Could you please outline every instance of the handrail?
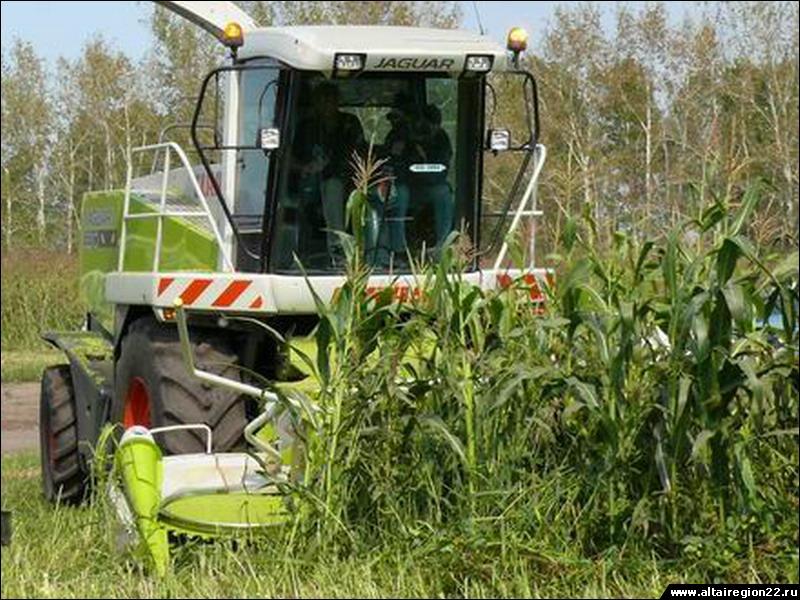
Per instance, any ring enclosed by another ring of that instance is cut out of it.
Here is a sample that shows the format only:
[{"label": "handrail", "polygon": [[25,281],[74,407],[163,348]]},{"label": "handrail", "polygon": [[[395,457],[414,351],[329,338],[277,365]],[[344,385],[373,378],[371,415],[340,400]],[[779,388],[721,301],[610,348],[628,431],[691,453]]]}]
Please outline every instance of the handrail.
[{"label": "handrail", "polygon": [[[546,147],[541,144],[536,144],[535,151],[537,160],[535,164],[533,173],[526,189],[514,213],[514,216],[506,234],[504,240],[493,267],[494,271],[499,271],[508,249],[508,241],[510,237],[516,230],[523,216],[528,216],[533,223],[536,217],[541,215],[541,211],[536,208],[536,191],[539,176],[546,158]],[[535,259],[534,255],[535,249],[535,235],[532,235],[530,251],[529,264],[530,268],[535,267]],[[530,200],[531,206],[530,210],[525,210],[526,206]]]},{"label": "handrail", "polygon": [[[177,143],[169,141],[132,148],[129,152],[120,240],[120,248],[118,260],[118,271],[123,271],[127,239],[127,222],[131,220],[152,218],[157,220],[156,240],[153,263],[153,272],[159,272],[163,230],[163,218],[168,217],[203,217],[207,219],[223,260],[223,270],[230,272],[236,271],[232,260],[226,249],[224,241],[194,172],[183,149]],[[130,214],[130,205],[131,189],[133,178],[133,153],[164,150],[163,172],[158,211],[154,212]],[[169,183],[170,163],[171,152],[175,153],[186,172],[195,194],[201,205],[202,211],[166,211],[167,188]]]}]

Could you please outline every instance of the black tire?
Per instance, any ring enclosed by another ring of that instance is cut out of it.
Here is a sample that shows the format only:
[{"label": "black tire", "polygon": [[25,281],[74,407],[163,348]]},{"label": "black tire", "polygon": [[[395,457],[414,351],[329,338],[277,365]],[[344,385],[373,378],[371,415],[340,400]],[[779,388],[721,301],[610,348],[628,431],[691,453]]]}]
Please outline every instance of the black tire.
[{"label": "black tire", "polygon": [[41,384],[40,405],[40,446],[43,492],[47,501],[69,504],[78,504],[85,498],[89,480],[89,475],[79,455],[76,404],[69,365],[59,365],[46,368],[43,373]]},{"label": "black tire", "polygon": [[[133,382],[146,388],[149,401],[150,427],[204,423],[212,429],[214,451],[227,451],[243,446],[243,431],[247,421],[246,414],[247,398],[221,387],[204,384],[188,372],[182,354],[176,326],[157,322],[151,318],[143,318],[132,323],[121,344],[121,349],[115,372],[115,399],[112,414],[114,422],[124,423],[126,398]],[[236,380],[240,380],[240,374],[236,365],[238,358],[221,336],[197,330],[192,332],[194,357],[198,368]],[[159,436],[158,442],[167,454],[205,452],[205,434],[198,430],[172,432]]]}]

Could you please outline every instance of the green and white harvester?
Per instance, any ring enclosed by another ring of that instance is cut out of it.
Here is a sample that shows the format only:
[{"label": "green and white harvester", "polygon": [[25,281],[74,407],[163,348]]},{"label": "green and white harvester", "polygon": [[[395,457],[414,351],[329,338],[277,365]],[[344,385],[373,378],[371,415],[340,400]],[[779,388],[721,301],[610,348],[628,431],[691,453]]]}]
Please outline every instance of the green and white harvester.
[{"label": "green and white harvester", "polygon": [[[530,286],[533,300],[547,273],[535,266],[532,234],[525,269],[508,268],[508,241],[524,222],[533,228],[537,216],[536,183],[546,155],[539,138],[537,89],[533,75],[518,64],[526,43],[524,31],[511,30],[507,47],[468,31],[399,27],[359,26],[260,27],[232,2],[159,2],[210,33],[228,48],[229,59],[198,83],[199,94],[192,122],[167,129],[175,133],[188,126],[193,147],[185,149],[169,139],[129,150],[126,189],[87,193],[82,201],[81,290],[88,308],[82,331],[47,333],[42,337],[66,353],[66,363],[45,369],[41,389],[41,458],[44,493],[49,501],[77,503],[86,499],[96,445],[109,424],[120,425],[111,494],[130,533],[146,543],[160,573],[167,568],[169,531],[206,536],[279,524],[285,513],[278,484],[290,474],[291,431],[277,419],[277,399],[257,381],[280,379],[286,360],[272,331],[300,335],[314,330],[317,298],[328,303],[345,280],[341,231],[347,231],[345,206],[354,184],[353,157],[370,155],[381,161],[381,179],[369,191],[363,261],[371,267],[370,288],[393,287],[398,301],[420,292],[408,262],[436,260],[443,243],[457,230],[474,247],[493,247],[493,254],[471,252],[463,278],[486,289],[519,281]],[[501,210],[489,211],[484,201],[484,159],[511,151],[522,157]],[[512,140],[509,130],[491,127],[498,79],[521,85],[519,113],[525,117],[524,139]]]}]

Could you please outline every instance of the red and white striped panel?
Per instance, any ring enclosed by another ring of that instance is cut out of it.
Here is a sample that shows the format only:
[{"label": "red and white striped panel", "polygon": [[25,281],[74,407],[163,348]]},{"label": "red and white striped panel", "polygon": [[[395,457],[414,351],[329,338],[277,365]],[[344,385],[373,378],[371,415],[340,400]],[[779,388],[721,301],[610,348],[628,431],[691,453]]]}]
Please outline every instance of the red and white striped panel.
[{"label": "red and white striped panel", "polygon": [[260,310],[265,308],[265,297],[262,282],[247,277],[223,278],[189,277],[162,276],[158,278],[155,305],[171,307],[177,298],[181,298],[184,306],[207,309],[228,310]]}]

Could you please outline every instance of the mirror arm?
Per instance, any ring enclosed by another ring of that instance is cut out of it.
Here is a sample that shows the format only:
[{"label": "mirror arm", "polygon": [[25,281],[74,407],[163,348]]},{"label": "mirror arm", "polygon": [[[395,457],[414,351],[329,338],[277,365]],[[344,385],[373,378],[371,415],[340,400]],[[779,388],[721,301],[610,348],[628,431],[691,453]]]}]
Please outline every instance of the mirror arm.
[{"label": "mirror arm", "polygon": [[488,255],[496,248],[500,239],[500,233],[505,222],[510,208],[513,201],[517,196],[522,182],[533,157],[535,148],[525,148],[526,153],[515,176],[513,183],[506,196],[506,201],[502,212],[507,215],[498,219],[492,232],[489,237],[490,241],[488,246],[479,252],[477,256],[482,257]]},{"label": "mirror arm", "polygon": [[523,68],[518,68],[515,73],[522,75],[531,86],[532,93],[533,115],[531,115],[531,108],[527,101],[528,99],[527,93],[524,93],[526,111],[529,128],[529,139],[526,145],[531,149],[535,149],[539,141],[540,137],[539,101],[538,92],[538,87],[536,79],[532,72]]}]

